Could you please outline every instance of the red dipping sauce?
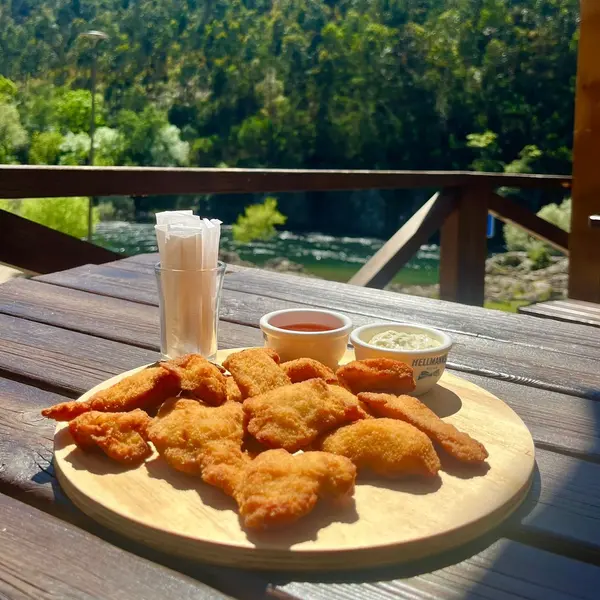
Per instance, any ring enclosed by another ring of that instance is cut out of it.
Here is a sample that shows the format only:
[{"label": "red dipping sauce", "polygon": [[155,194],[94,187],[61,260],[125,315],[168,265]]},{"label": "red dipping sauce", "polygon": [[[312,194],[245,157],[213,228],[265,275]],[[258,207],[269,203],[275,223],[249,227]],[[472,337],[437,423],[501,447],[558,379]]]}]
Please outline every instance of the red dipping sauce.
[{"label": "red dipping sauce", "polygon": [[320,324],[310,323],[301,323],[297,324],[278,326],[279,329],[302,332],[317,332],[332,331],[337,328],[329,326]]}]

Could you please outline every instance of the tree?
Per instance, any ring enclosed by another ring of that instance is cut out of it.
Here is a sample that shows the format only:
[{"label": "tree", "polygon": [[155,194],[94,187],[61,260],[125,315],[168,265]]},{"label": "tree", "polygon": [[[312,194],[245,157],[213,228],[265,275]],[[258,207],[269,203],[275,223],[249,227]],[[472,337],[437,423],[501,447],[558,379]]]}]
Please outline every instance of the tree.
[{"label": "tree", "polygon": [[4,103],[0,103],[0,163],[12,163],[17,162],[17,154],[20,150],[24,149],[28,141],[28,135],[21,123],[19,113],[16,107],[12,104]]}]

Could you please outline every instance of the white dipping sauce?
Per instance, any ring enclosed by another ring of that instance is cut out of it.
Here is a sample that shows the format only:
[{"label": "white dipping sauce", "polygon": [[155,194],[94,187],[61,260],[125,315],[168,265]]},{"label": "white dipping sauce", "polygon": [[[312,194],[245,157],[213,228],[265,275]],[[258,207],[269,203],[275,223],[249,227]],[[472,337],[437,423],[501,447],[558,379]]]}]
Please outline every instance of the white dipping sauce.
[{"label": "white dipping sauce", "polygon": [[440,341],[423,333],[412,333],[390,330],[377,334],[370,339],[369,343],[378,347],[399,350],[422,350],[435,348],[441,345]]}]

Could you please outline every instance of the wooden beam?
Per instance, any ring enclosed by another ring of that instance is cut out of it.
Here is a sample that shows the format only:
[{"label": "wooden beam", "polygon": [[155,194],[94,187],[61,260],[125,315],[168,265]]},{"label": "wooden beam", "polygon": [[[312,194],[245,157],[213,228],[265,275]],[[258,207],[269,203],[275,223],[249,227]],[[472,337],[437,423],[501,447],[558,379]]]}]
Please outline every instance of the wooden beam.
[{"label": "wooden beam", "polygon": [[80,167],[25,165],[0,165],[0,198],[17,198],[130,195],[135,196],[160,195],[178,195],[208,193],[246,193],[345,190],[425,188],[436,189],[475,184],[483,182],[491,188],[503,186],[553,189],[570,187],[571,178],[567,176],[487,173],[463,171],[363,171],[321,170],[230,169],[207,168],[197,169],[126,167]]},{"label": "wooden beam", "polygon": [[44,274],[68,269],[85,264],[99,264],[115,260],[124,256],[97,246],[80,240],[0,209],[0,262],[37,273]]},{"label": "wooden beam", "polygon": [[397,273],[440,228],[448,215],[453,211],[456,205],[456,192],[452,188],[433,195],[384,245],[350,280],[350,284],[382,289]]},{"label": "wooden beam", "polygon": [[569,251],[569,233],[549,222],[541,218],[531,211],[519,205],[510,199],[500,196],[495,193],[491,193],[489,197],[489,212],[502,221],[508,223],[518,226],[525,230],[531,235],[547,243],[556,249],[568,255]]},{"label": "wooden beam", "polygon": [[465,304],[482,306],[484,299],[485,273],[485,262],[487,255],[487,239],[486,235],[489,189],[485,187],[468,187],[461,190],[456,207],[446,220],[441,229],[440,260],[440,298]]},{"label": "wooden beam", "polygon": [[568,293],[570,298],[600,303],[600,229],[589,227],[589,216],[600,212],[600,2],[596,0],[580,0],[580,31],[576,96],[573,167],[574,185],[573,189],[570,243],[569,284]]}]

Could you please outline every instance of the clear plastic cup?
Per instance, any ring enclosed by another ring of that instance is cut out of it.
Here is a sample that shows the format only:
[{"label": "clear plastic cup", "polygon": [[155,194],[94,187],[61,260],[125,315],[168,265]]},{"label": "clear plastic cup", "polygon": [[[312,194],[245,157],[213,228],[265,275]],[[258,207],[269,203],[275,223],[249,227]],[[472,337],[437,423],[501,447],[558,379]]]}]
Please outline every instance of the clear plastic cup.
[{"label": "clear plastic cup", "polygon": [[226,265],[219,261],[216,268],[192,270],[171,269],[163,267],[158,263],[155,268],[159,297],[160,318],[161,352],[164,358],[171,359],[190,353],[200,354],[210,360],[215,360],[218,347],[218,333],[220,298]]}]

